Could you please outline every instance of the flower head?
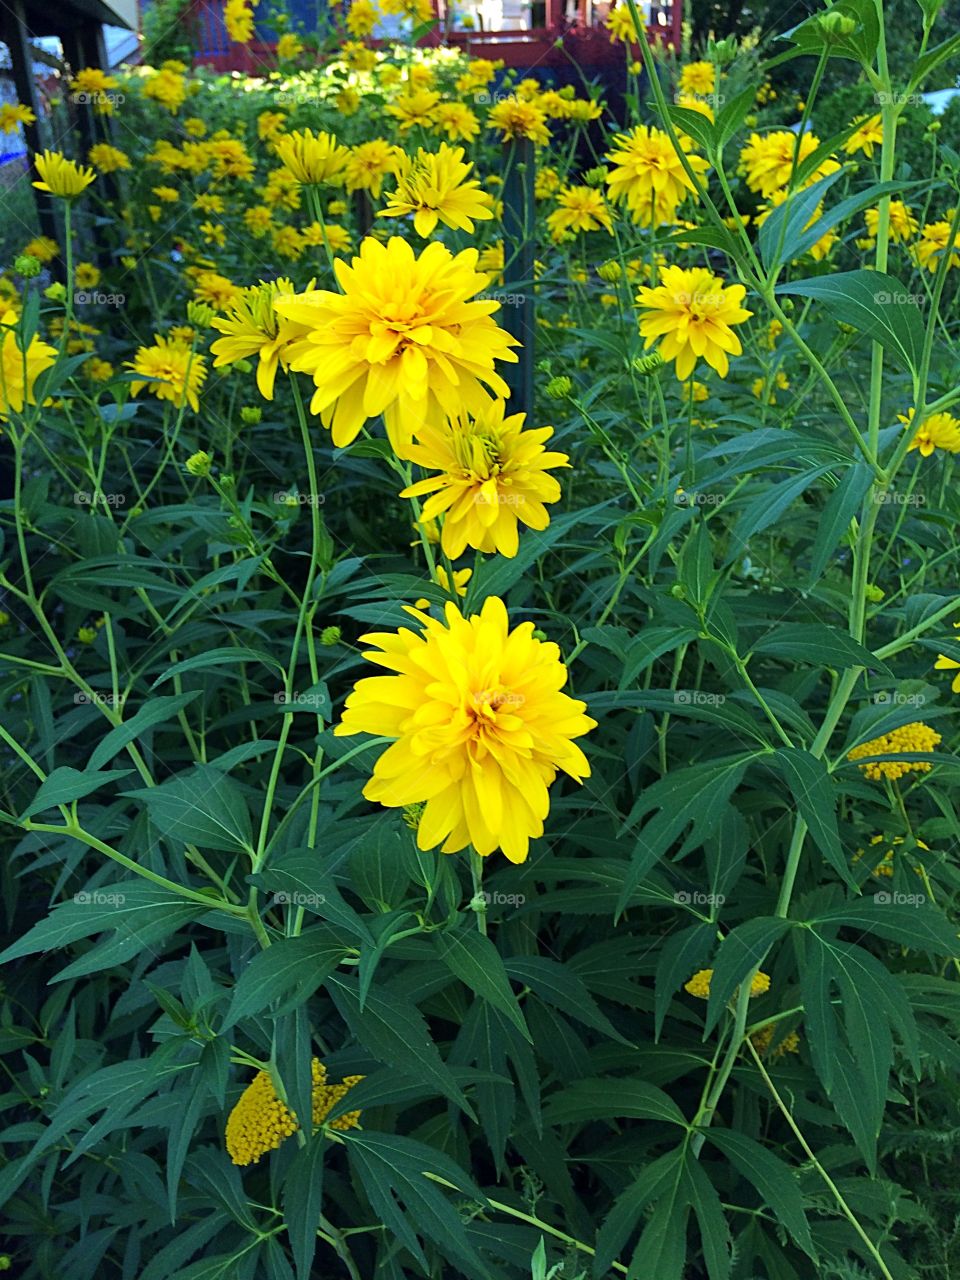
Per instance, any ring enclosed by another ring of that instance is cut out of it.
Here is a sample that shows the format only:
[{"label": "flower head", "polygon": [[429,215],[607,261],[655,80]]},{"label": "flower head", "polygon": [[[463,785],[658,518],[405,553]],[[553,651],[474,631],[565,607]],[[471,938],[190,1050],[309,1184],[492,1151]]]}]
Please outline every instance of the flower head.
[{"label": "flower head", "polygon": [[0,421],[6,420],[11,412],[22,413],[25,404],[35,404],[34,389],[37,378],[56,362],[57,352],[54,347],[34,336],[23,353],[15,327],[17,315],[11,310],[0,316]]},{"label": "flower head", "polygon": [[382,138],[377,138],[353,147],[346,164],[345,175],[346,186],[349,191],[362,190],[369,190],[374,197],[379,197],[383,180],[389,174],[394,172],[397,164],[395,146]]},{"label": "flower head", "polygon": [[[235,1165],[244,1166],[257,1163],[268,1152],[276,1149],[300,1127],[297,1117],[278,1096],[270,1073],[261,1069],[244,1091],[228,1117],[225,1134],[227,1151]],[[314,1057],[311,1064],[312,1082],[312,1123],[314,1128],[322,1124],[332,1109],[363,1076],[346,1076],[340,1084],[327,1084],[326,1067]],[[344,1114],[331,1122],[331,1128],[343,1131],[359,1124],[360,1111],[352,1111]]]},{"label": "flower head", "polygon": [[955,673],[951,683],[951,690],[955,693],[960,693],[960,662],[952,658],[939,654],[934,665],[934,670],[941,670],[952,671]]},{"label": "flower head", "polygon": [[[891,242],[902,243],[911,240],[919,227],[919,223],[909,207],[902,201],[891,200],[889,204],[889,227]],[[865,211],[865,222],[869,237],[875,240],[878,232],[879,220],[879,208],[870,208]]]},{"label": "flower head", "polygon": [[610,34],[610,43],[638,43],[643,35],[642,29],[639,34],[631,12],[626,3],[619,3],[608,13],[605,24]]},{"label": "flower head", "polygon": [[278,137],[274,143],[274,150],[286,170],[302,185],[325,184],[342,187],[344,180],[344,172],[350,153],[348,148],[338,143],[333,136],[322,131],[315,134],[308,128]]},{"label": "flower head", "polygon": [[[918,450],[922,457],[929,457],[938,448],[950,453],[960,452],[960,421],[948,412],[944,411],[928,416],[914,432],[907,451]],[[907,415],[898,415],[899,421],[907,427],[912,425],[915,413],[915,408],[910,408]]]},{"label": "flower head", "polygon": [[418,126],[430,130],[434,121],[434,113],[440,101],[440,94],[424,88],[414,88],[409,92],[398,97],[395,102],[386,108],[388,114],[394,117],[399,123],[400,132],[404,134]]},{"label": "flower head", "polygon": [[951,240],[951,223],[945,220],[925,225],[914,249],[919,265],[932,273],[937,270],[941,257],[949,251],[948,269],[960,267],[960,232]]},{"label": "flower head", "polygon": [[729,368],[728,354],[739,355],[743,347],[732,326],[746,321],[753,314],[742,306],[746,291],[743,285],[726,286],[706,268],[685,269],[678,266],[666,266],[660,270],[660,284],[656,288],[641,287],[636,299],[643,313],[640,320],[640,332],[647,348],[660,341],[659,349],[665,360],[675,360],[676,374],[681,381],[689,379],[700,356],[724,378]]},{"label": "flower head", "polygon": [[513,557],[518,549],[518,522],[540,531],[548,526],[549,517],[544,504],[556,502],[561,496],[560,484],[548,471],[569,465],[567,454],[545,451],[544,444],[554,434],[551,427],[524,431],[524,413],[505,417],[505,403],[498,399],[474,418],[466,415],[446,420],[442,426],[425,426],[417,432],[415,444],[408,449],[407,456],[426,469],[440,473],[405,488],[400,496],[412,498],[430,494],[422,512],[425,521],[444,514],[441,545],[452,561],[467,548]]},{"label": "flower head", "polygon": [[32,109],[18,104],[5,103],[0,106],[0,130],[5,134],[13,133],[22,125],[35,123],[36,116]]},{"label": "flower head", "polygon": [[57,197],[68,199],[77,198],[97,178],[92,169],[80,166],[59,152],[45,150],[42,154],[35,157],[35,165],[41,181],[32,182],[34,187]]},{"label": "flower head", "polygon": [[273,400],[275,379],[278,366],[288,368],[290,344],[302,337],[306,331],[305,326],[280,316],[273,306],[277,298],[295,295],[295,286],[287,279],[282,277],[269,283],[262,282],[245,290],[226,315],[212,320],[212,326],[225,336],[216,340],[210,347],[216,369],[254,356],[258,356],[257,385],[261,395],[268,400]]},{"label": "flower head", "polygon": [[546,116],[542,109],[529,101],[524,101],[518,98],[506,98],[499,101],[493,106],[488,115],[488,127],[499,130],[504,141],[516,138],[527,138],[538,144],[545,144],[550,141],[551,133],[546,124]]},{"label": "flower head", "polygon": [[[930,753],[942,740],[941,734],[921,722],[912,722],[894,729],[877,738],[861,744],[848,752],[846,759],[854,761],[873,756],[894,756],[904,753]],[[932,768],[930,761],[902,761],[887,759],[860,765],[861,770],[868,779],[878,781],[885,777],[894,781],[910,772],[928,772]]]},{"label": "flower head", "polygon": [[[789,130],[779,130],[764,135],[752,134],[740,153],[739,171],[745,175],[748,188],[768,199],[778,188],[786,187],[795,171],[820,145],[820,138],[806,131],[801,137]],[[829,158],[821,163],[813,173],[800,185],[806,187],[840,168],[838,162]]]},{"label": "flower head", "polygon": [[254,32],[254,22],[253,5],[250,0],[226,0],[223,13],[224,23],[231,40],[238,43],[247,43],[252,39]]},{"label": "flower head", "polygon": [[336,735],[370,732],[396,740],[377,760],[364,796],[392,808],[425,802],[417,833],[418,847],[452,853],[471,845],[483,856],[499,848],[515,864],[526,860],[530,839],[542,835],[549,808],[548,790],[559,768],[578,781],[591,774],[588,762],[574,740],[596,727],[584,704],[561,692],[567,677],[557,645],[534,638],[532,621],[510,630],[506,607],[498,597],[487,597],[480,614],[464,618],[453,601],[447,604],[442,622],[408,607],[420,624],[419,634],[409,629],[363,637],[378,648],[363,655],[397,674],[362,679],[350,694]]},{"label": "flower head", "polygon": [[385,217],[413,216],[415,231],[424,238],[431,236],[439,221],[449,227],[473,233],[474,221],[493,219],[493,198],[483,190],[477,180],[468,178],[474,165],[463,160],[465,150],[442,143],[437,154],[420,149],[414,160],[398,149],[395,160],[397,180],[396,190],[388,196],[388,206],[378,216]]},{"label": "flower head", "polygon": [[[684,985],[684,989],[690,994],[698,998],[705,999],[709,998],[712,977],[714,972],[712,968],[696,972]],[[771,981],[769,975],[759,971],[751,980],[750,997],[752,998],[763,994],[769,990]]]},{"label": "flower head", "polygon": [[859,116],[854,118],[854,122],[858,126],[842,146],[846,154],[854,154],[860,150],[869,158],[873,157],[875,147],[882,145],[883,137],[883,132],[880,112],[868,117]]},{"label": "flower head", "polygon": [[557,196],[557,208],[548,215],[547,222],[552,238],[557,242],[573,238],[576,233],[602,229],[613,235],[612,217],[602,193],[588,186],[569,186]]},{"label": "flower head", "polygon": [[198,393],[206,377],[206,359],[180,342],[161,335],[154,335],[154,346],[140,346],[133,361],[125,362],[125,366],[144,379],[131,382],[131,393],[135,398],[146,385],[158,399],[172,402],[181,408],[185,400],[196,413],[199,407]]},{"label": "flower head", "polygon": [[688,64],[681,69],[679,80],[679,87],[682,93],[705,96],[713,94],[716,86],[716,74],[714,64],[708,61],[697,61]]},{"label": "flower head", "polygon": [[310,407],[332,431],[335,446],[349,445],[367,420],[383,413],[394,449],[401,454],[415,430],[431,417],[481,411],[490,398],[483,385],[504,398],[510,391],[494,368],[496,359],[516,362],[515,340],[491,319],[499,304],[492,300],[474,300],[490,279],[476,271],[477,251],[471,248],[455,256],[439,242],[430,243],[417,258],[408,243],[394,236],[386,245],[367,237],[350,265],[338,259],[334,266],[342,292],[311,291],[275,301],[279,314],[307,326],[308,332],[292,357],[290,367],[313,374],[316,390]]},{"label": "flower head", "polygon": [[[677,207],[688,194],[696,195],[696,188],[685,170],[668,134],[652,126],[640,125],[628,133],[616,136],[612,150],[604,157],[612,167],[607,180],[611,200],[625,203],[636,221],[645,226],[657,226],[674,222]],[[680,141],[691,169],[700,177],[709,167],[707,161],[693,152],[682,137]]]}]

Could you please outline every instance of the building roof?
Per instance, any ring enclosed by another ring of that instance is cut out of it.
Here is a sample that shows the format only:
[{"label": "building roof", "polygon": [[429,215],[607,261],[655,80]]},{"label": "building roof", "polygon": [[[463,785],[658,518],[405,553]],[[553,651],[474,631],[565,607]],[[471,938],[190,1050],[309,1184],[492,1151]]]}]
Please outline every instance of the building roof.
[{"label": "building roof", "polygon": [[62,29],[80,21],[94,21],[134,29],[137,25],[138,11],[137,0],[59,0],[52,6],[49,0],[24,0],[24,12],[27,27],[31,35],[42,36],[59,34]]}]

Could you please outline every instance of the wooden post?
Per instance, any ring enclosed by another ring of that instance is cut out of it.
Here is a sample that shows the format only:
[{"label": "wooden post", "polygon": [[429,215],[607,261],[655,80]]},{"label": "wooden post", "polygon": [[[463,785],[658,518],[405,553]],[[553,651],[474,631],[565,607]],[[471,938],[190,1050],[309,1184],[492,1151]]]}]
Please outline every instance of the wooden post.
[{"label": "wooden post", "polygon": [[[32,57],[24,10],[23,0],[9,0],[0,9],[6,42],[10,52],[13,82],[20,104],[30,108],[38,119],[35,123],[23,126],[29,154],[29,177],[31,181],[39,178],[32,158],[42,149],[39,123],[41,108],[32,71]],[[47,193],[33,190],[41,234],[59,243],[59,238],[53,200]],[[51,274],[61,281],[66,273],[62,256],[54,260],[50,268]]]},{"label": "wooden post", "polygon": [[525,138],[516,138],[505,144],[505,177],[503,191],[504,291],[503,326],[524,345],[518,350],[519,363],[505,366],[504,376],[511,389],[510,407],[512,412],[523,412],[532,418],[534,398],[534,356],[535,334],[534,266],[535,250],[533,231],[535,224],[534,190],[535,180],[535,155],[533,141]]}]

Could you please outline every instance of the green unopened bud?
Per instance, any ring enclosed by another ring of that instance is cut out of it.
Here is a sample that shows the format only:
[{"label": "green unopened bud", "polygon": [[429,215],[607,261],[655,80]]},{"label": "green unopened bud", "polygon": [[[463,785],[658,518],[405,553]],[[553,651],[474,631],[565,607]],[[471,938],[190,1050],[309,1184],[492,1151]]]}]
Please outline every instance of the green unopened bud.
[{"label": "green unopened bud", "polygon": [[547,384],[545,388],[545,394],[550,398],[556,400],[563,399],[571,393],[573,385],[571,379],[565,375],[559,375],[551,379]]},{"label": "green unopened bud", "polygon": [[195,453],[188,458],[185,465],[188,473],[196,477],[205,477],[209,476],[212,466],[212,458],[210,454],[202,450]]},{"label": "green unopened bud", "polygon": [[234,367],[240,372],[244,374],[248,374],[252,372],[253,368],[251,362],[245,359],[236,361]]},{"label": "green unopened bud", "polygon": [[818,16],[817,22],[820,29],[827,37],[833,40],[852,35],[857,26],[856,20],[833,9]]},{"label": "green unopened bud", "polygon": [[243,406],[240,411],[241,420],[246,425],[256,425],[262,420],[262,411],[260,407],[256,406]]},{"label": "green unopened bud", "polygon": [[545,643],[548,639],[547,634],[542,629],[536,628],[532,633],[532,637],[537,640]]},{"label": "green unopened bud", "polygon": [[38,258],[30,254],[19,254],[14,261],[14,270],[17,274],[26,279],[32,279],[39,275],[41,270],[41,264]]},{"label": "green unopened bud", "polygon": [[621,265],[617,260],[608,260],[600,265],[596,270],[601,279],[608,283],[614,283],[620,279],[623,273]]},{"label": "green unopened bud", "polygon": [[675,598],[680,599],[685,599],[685,590],[682,584],[676,582],[670,589],[670,595]]},{"label": "green unopened bud", "polygon": [[2,1254],[0,1257],[0,1271],[5,1271],[11,1269],[12,1261],[8,1254]]},{"label": "green unopened bud", "polygon": [[659,351],[654,351],[647,355],[635,358],[632,363],[632,367],[636,373],[642,376],[650,376],[658,371],[664,365],[664,358]]},{"label": "green unopened bud", "polygon": [[552,362],[548,359],[543,359],[538,362],[535,367],[537,372],[547,376],[551,375],[552,367]]},{"label": "green unopened bud", "polygon": [[583,176],[584,182],[588,187],[601,188],[604,184],[608,175],[607,170],[605,166],[596,166],[585,172]]},{"label": "green unopened bud", "polygon": [[726,66],[735,58],[737,51],[737,40],[735,36],[727,36],[723,40],[713,43],[711,51],[713,61],[719,66]]},{"label": "green unopened bud", "polygon": [[334,625],[326,627],[321,631],[320,640],[322,646],[327,647],[331,647],[339,643],[341,639],[341,627]]},{"label": "green unopened bud", "polygon": [[189,323],[198,328],[209,328],[216,314],[213,308],[207,304],[196,300],[192,300],[187,303],[186,312]]},{"label": "green unopened bud", "polygon": [[885,593],[881,588],[874,584],[867,584],[864,591],[867,601],[874,603],[878,603],[884,599]]},{"label": "green unopened bud", "polygon": [[60,282],[54,282],[44,290],[44,296],[52,301],[59,302],[64,302],[67,296],[64,284]]}]

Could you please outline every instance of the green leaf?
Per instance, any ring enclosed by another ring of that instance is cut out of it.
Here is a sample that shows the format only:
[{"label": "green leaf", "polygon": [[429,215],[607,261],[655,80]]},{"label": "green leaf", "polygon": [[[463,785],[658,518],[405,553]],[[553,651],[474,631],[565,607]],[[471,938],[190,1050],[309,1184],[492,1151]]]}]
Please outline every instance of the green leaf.
[{"label": "green leaf", "polygon": [[655,1120],[686,1127],[685,1117],[677,1105],[665,1092],[640,1078],[619,1077],[576,1081],[549,1098],[544,1107],[544,1119],[551,1124],[579,1123],[597,1120],[627,1118]]},{"label": "green leaf", "polygon": [[330,872],[325,869],[325,862],[319,850],[294,848],[275,856],[263,870],[248,877],[249,882],[272,896],[272,906],[302,908],[344,929],[368,945],[373,945],[373,937],[365,921],[340,893]]},{"label": "green leaf", "polygon": [[758,232],[757,241],[763,264],[768,271],[800,256],[797,245],[805,228],[830,187],[843,176],[843,170],[839,169],[820,179],[809,187],[792,192],[782,204],[774,208],[765,219]]},{"label": "green leaf", "polygon": [[464,1273],[479,1280],[491,1280],[490,1273],[466,1238],[462,1220],[435,1179],[441,1179],[454,1186],[459,1194],[484,1205],[487,1200],[472,1180],[455,1162],[425,1143],[401,1136],[356,1129],[345,1131],[342,1136],[352,1168],[379,1219],[402,1246],[408,1250],[426,1274],[431,1270],[418,1236],[431,1240],[448,1262],[453,1260]]},{"label": "green leaf", "polygon": [[30,803],[21,816],[21,821],[63,804],[69,804],[94,792],[119,778],[128,776],[131,771],[127,769],[98,771],[94,770],[79,771],[69,766],[62,766],[53,770],[41,784]]},{"label": "green leaf", "polygon": [[700,1232],[702,1250],[709,1280],[729,1280],[732,1263],[732,1239],[720,1198],[701,1162],[688,1149],[684,1164],[684,1178],[686,1185],[686,1198],[693,1208]]},{"label": "green leaf", "polygon": [[402,1072],[411,1078],[430,1082],[438,1093],[457,1104],[475,1122],[476,1116],[431,1038],[426,1021],[414,1004],[388,989],[370,991],[362,1009],[356,983],[334,976],[329,983],[330,993],[341,1015],[355,1037],[377,1060]]},{"label": "green leaf", "polygon": [[844,222],[863,209],[874,206],[886,195],[895,195],[903,199],[904,192],[926,186],[926,182],[895,182],[876,183],[861,191],[846,198],[825,212],[809,230],[796,235],[791,259],[797,259],[838,224]]},{"label": "green leaf", "polygon": [[763,488],[742,510],[735,526],[729,536],[729,546],[725,563],[729,564],[741,557],[747,544],[752,537],[776,523],[801,495],[834,466],[831,461],[792,477]]},{"label": "green leaf", "polygon": [[665,1018],[671,1003],[677,992],[692,974],[704,967],[715,946],[717,930],[715,925],[703,922],[668,935],[661,949],[655,980],[655,1038],[659,1040]]},{"label": "green leaf", "polygon": [[205,671],[225,665],[236,665],[246,662],[255,662],[266,666],[269,670],[284,673],[282,664],[268,653],[239,646],[229,646],[209,650],[178,662],[169,667],[153,682],[152,689],[179,675],[189,672],[201,670]]},{"label": "green leaf", "polygon": [[[650,1203],[662,1196],[672,1184],[678,1185],[685,1147],[680,1147],[665,1153],[646,1164],[641,1174],[618,1197],[605,1219],[598,1234],[593,1269],[594,1280],[606,1280],[613,1264]],[[651,1280],[656,1273],[650,1272]]]},{"label": "green leaf", "polygon": [[788,623],[776,627],[752,646],[752,654],[768,654],[784,660],[793,660],[834,669],[843,669],[853,667],[867,667],[889,671],[887,667],[870,651],[853,639],[848,632],[840,628],[816,623]]},{"label": "green leaf", "polygon": [[533,1042],[515,995],[510,985],[506,969],[498,951],[491,941],[472,928],[456,932],[445,931],[434,934],[434,940],[442,962],[473,992],[493,1005],[506,1015],[525,1039]]},{"label": "green leaf", "polygon": [[704,1032],[705,1038],[716,1024],[739,985],[756,966],[761,965],[773,945],[793,926],[794,922],[778,917],[755,917],[736,927],[723,940],[714,961]]},{"label": "green leaf", "polygon": [[678,581],[684,589],[686,598],[694,607],[704,608],[708,603],[720,576],[714,565],[712,546],[709,531],[705,520],[699,519],[681,550],[677,576]]},{"label": "green leaf", "polygon": [[790,748],[778,748],[768,761],[782,776],[788,785],[790,795],[807,825],[811,836],[818,849],[841,878],[854,890],[858,887],[850,869],[849,858],[840,840],[837,819],[838,789],[824,760],[802,750]]},{"label": "green leaf", "polygon": [[925,332],[920,310],[912,294],[900,280],[881,272],[864,270],[856,270],[788,282],[778,286],[777,293],[811,298],[824,304],[832,319],[846,323],[882,345],[916,374],[919,367]]},{"label": "green leaf", "polygon": [[668,1188],[667,1194],[659,1200],[644,1228],[628,1269],[627,1280],[646,1280],[654,1275],[659,1280],[683,1280],[687,1259],[687,1225],[690,1209],[682,1178]]},{"label": "green leaf", "polygon": [[297,1276],[302,1280],[309,1280],[316,1249],[323,1197],[324,1157],[327,1143],[322,1131],[308,1137],[306,1145],[300,1149],[287,1171],[282,1186],[284,1218],[296,1267]]},{"label": "green leaf", "polygon": [[926,901],[921,889],[914,895],[904,893],[898,896],[903,899],[914,897],[916,901],[898,901],[896,891],[883,889],[875,892],[872,899],[866,897],[821,911],[806,924],[811,928],[824,925],[849,927],[863,933],[873,934],[901,945],[933,955],[952,957],[960,952],[960,938],[955,927],[938,907]]},{"label": "green leaf", "polygon": [[852,520],[859,510],[873,479],[872,470],[863,462],[856,462],[846,470],[842,478],[828,500],[818,521],[817,531],[810,555],[811,560],[805,589],[809,590],[820,580],[829,559],[848,532]]},{"label": "green leaf", "polygon": [[157,786],[124,793],[143,802],[152,822],[163,835],[173,840],[230,853],[252,852],[252,830],[249,812],[243,794],[237,784],[211,764],[195,764],[188,770]]},{"label": "green leaf", "polygon": [[622,1045],[633,1047],[630,1041],[622,1036],[602,1012],[580,977],[565,964],[542,956],[524,956],[509,958],[505,963],[506,974],[525,984],[543,1000],[568,1015],[614,1039]]},{"label": "green leaf", "polygon": [[804,1210],[802,1197],[797,1178],[791,1167],[753,1139],[735,1130],[722,1130],[712,1127],[706,1131],[707,1140],[722,1152],[745,1179],[751,1183],[799,1247],[816,1262],[817,1256]]},{"label": "green leaf", "polygon": [[195,690],[183,694],[157,697],[149,700],[129,719],[112,729],[95,748],[88,763],[88,769],[100,769],[130,743],[151,727],[171,719],[181,710],[199,696],[201,691]]},{"label": "green leaf", "polygon": [[322,925],[305,931],[298,936],[280,939],[245,963],[233,991],[231,1003],[222,1028],[225,1032],[245,1018],[260,1012],[273,1002],[295,991],[304,1001],[332,974],[349,949],[332,928]]},{"label": "green leaf", "polygon": [[396,819],[383,814],[369,823],[358,847],[350,856],[351,886],[367,905],[384,913],[402,904],[411,879],[409,865],[405,855],[405,847],[410,841],[410,832],[401,830]]}]

